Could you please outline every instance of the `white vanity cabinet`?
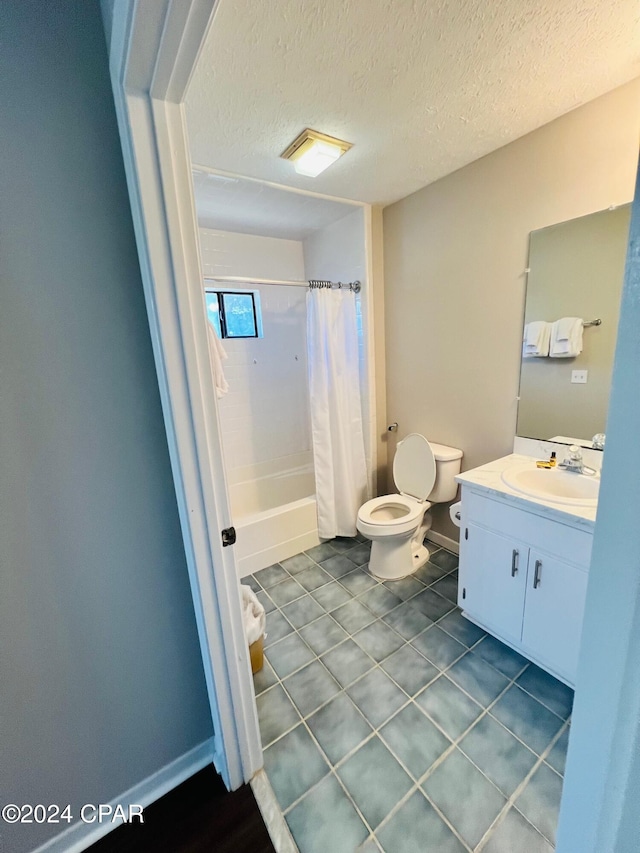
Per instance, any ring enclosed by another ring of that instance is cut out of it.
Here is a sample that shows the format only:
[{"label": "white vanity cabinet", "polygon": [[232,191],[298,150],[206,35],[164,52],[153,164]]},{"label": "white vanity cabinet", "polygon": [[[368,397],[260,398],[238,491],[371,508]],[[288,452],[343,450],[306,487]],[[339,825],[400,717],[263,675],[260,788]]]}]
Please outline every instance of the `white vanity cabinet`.
[{"label": "white vanity cabinet", "polygon": [[463,485],[462,500],[458,601],[465,616],[571,686],[575,681],[592,540],[592,532],[515,507]]}]

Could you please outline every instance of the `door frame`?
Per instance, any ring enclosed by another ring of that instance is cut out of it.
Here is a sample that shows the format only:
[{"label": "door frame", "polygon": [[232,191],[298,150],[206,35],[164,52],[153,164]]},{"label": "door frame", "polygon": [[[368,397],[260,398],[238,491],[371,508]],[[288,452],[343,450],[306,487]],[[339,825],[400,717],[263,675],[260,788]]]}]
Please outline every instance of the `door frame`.
[{"label": "door frame", "polygon": [[215,14],[218,0],[102,0],[111,78],[167,438],[214,731],[214,765],[231,791],[252,778],[263,762],[249,656],[243,628],[241,597],[233,547],[222,546],[221,531],[232,524],[225,477],[220,430],[208,346],[201,267],[183,99],[194,67]]},{"label": "door frame", "polygon": [[[109,65],[153,349],[205,675],[214,729],[214,764],[231,790],[250,780],[264,764],[250,662],[242,622],[242,607],[234,549],[221,546],[221,531],[232,525],[224,464],[219,417],[208,347],[203,281],[184,103],[189,83],[220,0],[101,0],[109,57]],[[374,269],[375,231],[381,211],[362,201],[337,199],[362,210],[366,284],[361,295],[364,326],[369,490],[376,494],[379,464],[383,462],[376,424],[380,402],[376,395],[375,366],[381,359],[380,321],[374,337],[374,300],[381,301],[382,269]],[[323,194],[254,179],[292,192],[323,198],[333,198]]]}]

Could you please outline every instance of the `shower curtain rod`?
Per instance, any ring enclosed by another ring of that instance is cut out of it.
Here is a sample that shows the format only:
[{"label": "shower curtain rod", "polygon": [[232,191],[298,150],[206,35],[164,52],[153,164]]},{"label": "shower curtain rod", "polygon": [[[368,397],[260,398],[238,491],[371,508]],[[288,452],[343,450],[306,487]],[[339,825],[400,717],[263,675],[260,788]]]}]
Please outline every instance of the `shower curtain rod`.
[{"label": "shower curtain rod", "polygon": [[348,282],[349,283],[339,282],[334,282],[326,280],[309,280],[308,284],[311,289],[348,289],[355,293],[359,293],[361,289],[361,285],[360,281]]},{"label": "shower curtain rod", "polygon": [[204,276],[205,282],[250,283],[319,288],[325,287],[335,289],[347,288],[358,294],[361,289],[361,283],[357,281],[347,283],[318,280],[301,281],[295,280],[282,280],[235,276]]}]

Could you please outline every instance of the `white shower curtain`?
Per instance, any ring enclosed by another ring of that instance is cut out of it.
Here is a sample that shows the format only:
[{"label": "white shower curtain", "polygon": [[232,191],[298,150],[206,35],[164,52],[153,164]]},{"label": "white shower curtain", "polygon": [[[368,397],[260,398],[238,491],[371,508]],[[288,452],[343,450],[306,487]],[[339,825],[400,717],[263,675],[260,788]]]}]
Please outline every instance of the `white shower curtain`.
[{"label": "white shower curtain", "polygon": [[323,539],[355,535],[357,511],[367,498],[367,481],[362,418],[357,325],[354,293],[346,290],[313,288],[307,294],[307,329],[310,399],[319,535]]}]

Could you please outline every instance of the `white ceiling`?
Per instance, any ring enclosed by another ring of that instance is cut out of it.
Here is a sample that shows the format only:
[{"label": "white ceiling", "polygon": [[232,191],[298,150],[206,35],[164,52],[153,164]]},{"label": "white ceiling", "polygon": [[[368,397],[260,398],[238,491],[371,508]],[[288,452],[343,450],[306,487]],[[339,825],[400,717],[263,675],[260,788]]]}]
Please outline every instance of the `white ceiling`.
[{"label": "white ceiling", "polygon": [[[492,151],[640,74],[640,22],[638,0],[326,0],[316,3],[303,0],[221,0],[187,97],[187,110],[193,163],[337,196],[375,203],[390,203]],[[278,158],[283,149],[307,126],[354,143],[354,148],[316,179],[296,175],[291,164]]]},{"label": "white ceiling", "polygon": [[355,209],[352,204],[311,196],[275,187],[252,180],[212,174],[195,168],[193,172],[194,192],[199,225],[207,228],[295,240],[303,240],[317,229],[321,229],[351,213]]}]

